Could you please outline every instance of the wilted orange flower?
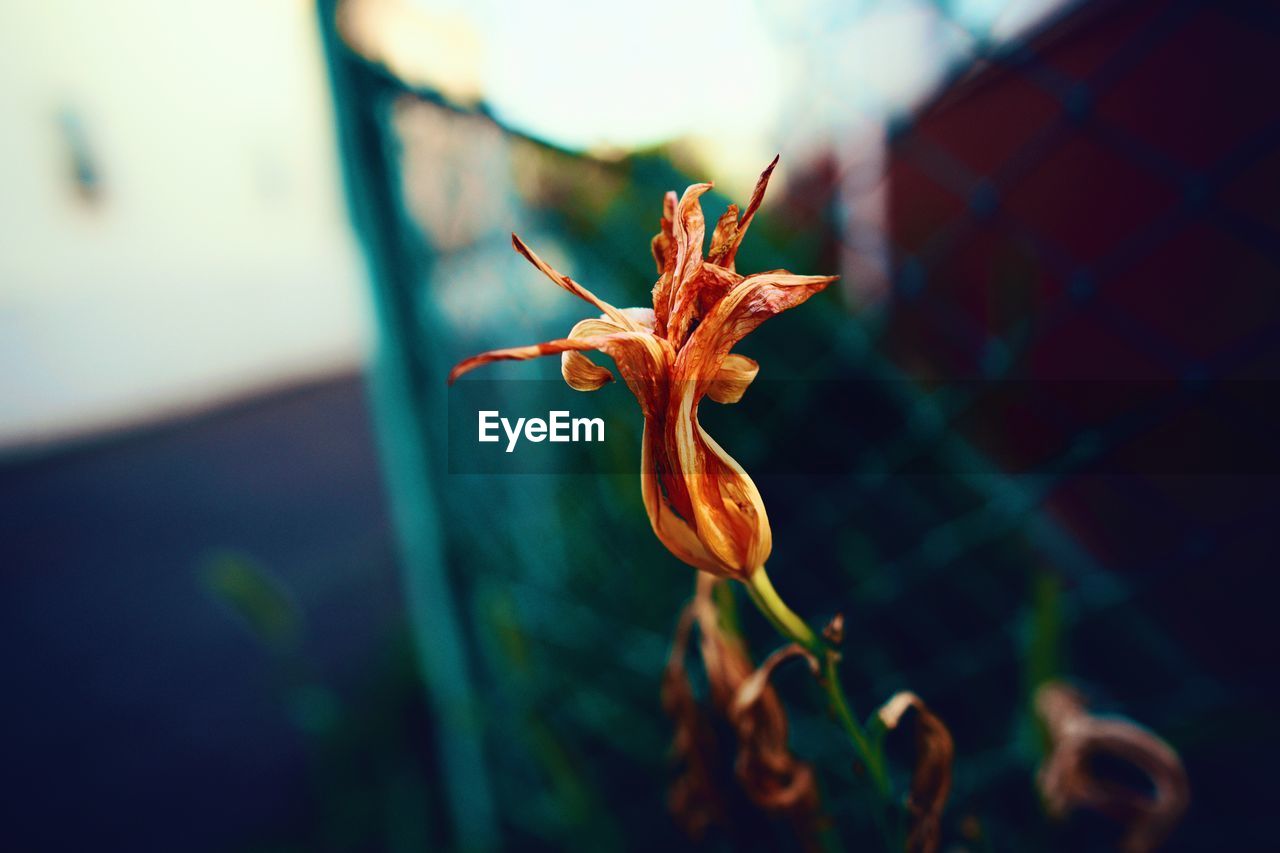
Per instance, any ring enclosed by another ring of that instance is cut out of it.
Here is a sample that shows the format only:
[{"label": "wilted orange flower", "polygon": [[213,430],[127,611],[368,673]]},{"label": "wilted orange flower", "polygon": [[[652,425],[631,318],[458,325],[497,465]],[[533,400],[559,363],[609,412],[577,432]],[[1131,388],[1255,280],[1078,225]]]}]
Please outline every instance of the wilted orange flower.
[{"label": "wilted orange flower", "polygon": [[493,350],[462,361],[451,371],[449,382],[480,365],[499,360],[523,360],[560,353],[565,381],[578,391],[596,390],[613,379],[610,371],[591,362],[582,352],[596,350],[609,354],[639,403],[645,420],[642,455],[642,493],[653,530],[666,547],[684,562],[716,575],[746,580],[766,562],[771,550],[771,532],[759,491],[741,467],[701,428],[697,408],[704,395],[720,403],[736,403],[759,370],[754,361],[729,350],[768,318],[800,304],[835,280],[836,276],[802,276],[779,270],[743,277],[735,271],[735,255],[764,194],[776,157],[759,179],[742,220],[731,204],[713,230],[709,251],[704,259],[705,222],[699,198],[713,186],[707,182],[690,186],[678,201],[674,192],[666,194],[660,230],[651,242],[659,277],[653,289],[653,307],[619,310],[548,265],[513,234],[514,247],[555,283],[601,310],[601,316],[577,322],[567,337],[529,346]]},{"label": "wilted orange flower", "polygon": [[[1088,808],[1109,816],[1126,827],[1120,848],[1135,853],[1157,849],[1174,829],[1189,803],[1189,783],[1177,751],[1159,737],[1135,723],[1121,718],[1097,716],[1087,711],[1082,695],[1068,684],[1050,681],[1037,690],[1034,704],[1051,741],[1050,752],[1037,777],[1045,804],[1052,816],[1063,817],[1078,808]],[[1101,754],[1113,756],[1141,770],[1150,779],[1151,791],[1136,791],[1132,786],[1102,777],[1094,771],[1092,759]]]}]

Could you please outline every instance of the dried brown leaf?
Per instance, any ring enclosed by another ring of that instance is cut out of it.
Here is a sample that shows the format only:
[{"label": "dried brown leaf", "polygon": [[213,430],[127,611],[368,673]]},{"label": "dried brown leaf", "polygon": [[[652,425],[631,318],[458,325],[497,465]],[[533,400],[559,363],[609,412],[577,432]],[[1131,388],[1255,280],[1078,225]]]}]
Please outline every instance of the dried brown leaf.
[{"label": "dried brown leaf", "polygon": [[897,729],[910,709],[915,711],[915,763],[907,806],[910,820],[906,848],[911,853],[931,853],[938,849],[940,837],[940,820],[950,791],[954,749],[952,737],[946,726],[917,695],[908,690],[896,694],[878,710],[880,720],[889,731]]},{"label": "dried brown leaf", "polygon": [[[1037,779],[1048,811],[1061,818],[1081,807],[1107,815],[1125,826],[1122,849],[1135,852],[1155,849],[1169,836],[1189,804],[1190,790],[1185,770],[1175,750],[1162,739],[1133,721],[1090,714],[1079,691],[1061,682],[1050,682],[1038,688],[1034,705],[1049,737],[1050,750]],[[1152,792],[1140,791],[1097,775],[1091,767],[1091,758],[1104,753],[1134,766],[1149,778]]]}]

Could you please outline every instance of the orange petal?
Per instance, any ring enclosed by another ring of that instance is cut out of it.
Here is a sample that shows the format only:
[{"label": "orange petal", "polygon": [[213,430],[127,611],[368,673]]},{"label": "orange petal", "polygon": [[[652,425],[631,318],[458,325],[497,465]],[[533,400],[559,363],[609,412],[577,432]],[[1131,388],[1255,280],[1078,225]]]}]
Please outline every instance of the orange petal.
[{"label": "orange petal", "polygon": [[763,502],[755,485],[739,465],[699,425],[696,405],[718,376],[732,346],[768,317],[801,303],[835,279],[828,277],[806,277],[777,272],[748,277],[738,284],[707,315],[677,354],[664,439],[688,494],[693,526],[706,549],[724,566],[722,572],[744,580],[768,559],[772,544],[771,533]]},{"label": "orange petal", "polygon": [[683,344],[695,322],[704,318],[725,295],[743,281],[743,277],[719,265],[704,263],[695,276],[685,282],[674,296],[665,336],[677,349]]},{"label": "orange petal", "polygon": [[697,310],[696,317],[700,320],[708,314],[723,297],[744,280],[744,277],[724,267],[711,263],[703,263],[697,293]]},{"label": "orange petal", "polygon": [[757,489],[740,465],[713,440],[698,423],[691,382],[674,387],[668,416],[665,439],[689,500],[693,527],[705,548],[721,566],[717,573],[744,580],[767,561],[772,546],[771,531],[762,499]]},{"label": "orange petal", "polygon": [[727,572],[703,544],[695,531],[674,507],[670,490],[672,484],[681,491],[686,513],[691,517],[687,493],[683,491],[683,481],[672,473],[670,467],[659,463],[666,453],[661,441],[661,431],[646,421],[642,443],[642,464],[641,473],[643,501],[655,535],[672,554],[690,566],[715,575],[726,576]]},{"label": "orange petal", "polygon": [[[567,384],[574,389],[580,391],[594,391],[614,380],[613,374],[606,368],[597,365],[581,352],[574,350],[567,350],[561,353],[561,373]],[[619,327],[611,321],[600,319],[587,319],[579,322],[570,331],[569,338],[584,338],[614,333],[620,331]]]},{"label": "orange petal", "polygon": [[837,280],[838,276],[799,276],[781,270],[746,277],[714,306],[680,349],[676,364],[675,381],[695,384],[694,401],[700,398],[714,379],[731,348],[767,319],[802,303]]},{"label": "orange petal", "polygon": [[660,231],[651,239],[651,250],[659,274],[663,273],[672,250],[669,221],[664,219],[660,221]]},{"label": "orange petal", "polygon": [[477,355],[458,363],[450,373],[448,381],[451,385],[458,377],[482,365],[503,360],[525,360],[564,352],[598,350],[612,357],[624,379],[635,395],[647,417],[661,410],[667,399],[668,376],[673,355],[666,342],[645,331],[626,331],[580,338],[572,337],[526,346],[494,350]]},{"label": "orange petal", "polygon": [[676,273],[675,280],[677,289],[700,268],[703,261],[703,245],[705,234],[705,221],[701,207],[700,197],[712,188],[712,183],[701,183],[689,186],[680,200],[673,223],[673,236],[676,247]]},{"label": "orange petal", "polygon": [[738,219],[739,209],[736,204],[730,204],[719,219],[713,231],[710,247],[707,254],[709,260],[723,256],[734,239],[738,228]]},{"label": "orange petal", "polygon": [[931,853],[939,847],[940,819],[950,791],[954,748],[953,738],[946,726],[917,695],[907,690],[896,694],[878,710],[879,719],[888,730],[897,729],[909,708],[916,711],[915,743],[916,757],[908,801],[910,823],[906,848],[909,853]]},{"label": "orange petal", "polygon": [[730,353],[725,359],[715,377],[708,387],[707,396],[719,404],[732,404],[738,402],[759,371],[759,366],[757,362],[745,356]]},{"label": "orange petal", "polygon": [[451,371],[447,380],[450,385],[463,375],[483,365],[498,361],[509,360],[526,360],[573,350],[593,350],[598,348],[600,343],[599,339],[558,339],[532,345],[499,349],[485,352],[463,360],[455,365]]},{"label": "orange petal", "polygon": [[512,242],[515,249],[556,284],[573,294],[595,306],[611,319],[625,329],[635,330],[636,326],[615,307],[600,299],[580,284],[555,270],[530,249],[518,236],[512,233]]},{"label": "orange petal", "polygon": [[759,177],[747,208],[740,223],[736,223],[732,233],[726,233],[725,239],[717,252],[713,239],[713,249],[707,260],[724,266],[730,270],[735,270],[736,255],[750,223],[761,204],[772,173],[779,161],[779,155],[775,157]]},{"label": "orange petal", "polygon": [[655,330],[658,335],[665,336],[673,286],[676,257],[673,222],[677,205],[675,192],[667,192],[664,198],[664,215],[660,221],[660,230],[653,240],[651,246],[659,272],[659,277],[652,291],[652,302],[655,314]]},{"label": "orange petal", "polygon": [[664,213],[659,222],[659,232],[652,240],[651,245],[658,273],[667,268],[669,256],[674,261],[673,253],[674,247],[673,230],[673,221],[677,204],[677,198],[675,192],[667,192],[664,197]]},{"label": "orange petal", "polygon": [[705,233],[705,224],[699,198],[713,186],[709,183],[689,185],[677,206],[673,223],[673,236],[675,256],[670,277],[664,274],[655,290],[654,308],[662,328],[668,328],[673,311],[678,302],[681,289],[698,274],[703,262],[702,252]]}]

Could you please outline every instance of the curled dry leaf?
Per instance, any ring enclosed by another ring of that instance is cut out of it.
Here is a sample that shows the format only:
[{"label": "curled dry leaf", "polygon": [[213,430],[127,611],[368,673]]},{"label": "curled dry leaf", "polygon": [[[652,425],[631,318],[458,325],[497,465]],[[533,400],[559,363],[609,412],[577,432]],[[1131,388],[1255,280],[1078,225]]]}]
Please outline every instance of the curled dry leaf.
[{"label": "curled dry leaf", "polygon": [[661,697],[664,710],[675,724],[672,752],[681,770],[668,790],[668,808],[682,829],[693,839],[701,839],[710,826],[723,823],[726,811],[724,797],[715,783],[714,770],[717,760],[715,736],[710,722],[702,712],[693,691],[684,665],[693,619],[693,610],[690,604],[681,614],[662,682]]},{"label": "curled dry leaf", "polygon": [[812,766],[797,759],[788,748],[788,724],[785,711],[770,681],[776,666],[793,657],[805,658],[817,674],[817,663],[808,652],[798,645],[792,644],[775,652],[741,684],[729,710],[729,719],[738,738],[739,750],[735,769],[741,785],[755,803],[767,810],[800,815],[813,815],[818,809],[818,795]]},{"label": "curled dry leaf", "polygon": [[735,345],[767,319],[802,303],[837,279],[833,276],[802,276],[779,270],[744,277],[735,271],[736,252],[762,200],[777,157],[761,175],[741,221],[733,205],[717,222],[711,236],[710,254],[703,256],[706,226],[699,199],[712,185],[692,184],[679,199],[673,192],[665,196],[658,234],[650,242],[659,277],[652,290],[652,309],[618,309],[555,270],[513,234],[514,248],[557,285],[592,305],[601,315],[578,323],[566,338],[487,352],[465,360],[453,367],[449,381],[481,365],[501,360],[524,360],[560,353],[564,379],[575,390],[594,391],[611,381],[611,373],[584,354],[593,350],[609,355],[639,404],[645,421],[641,463],[642,493],[652,528],[664,546],[687,564],[718,576],[744,580],[765,563],[772,549],[771,531],[760,494],[749,476],[700,426],[697,409],[704,396],[725,404],[739,401],[760,368],[752,359],[730,352]]},{"label": "curled dry leaf", "polygon": [[896,694],[878,710],[878,717],[887,730],[896,730],[909,710],[914,710],[916,758],[907,806],[910,819],[906,848],[910,852],[928,853],[937,850],[940,838],[940,820],[950,791],[954,748],[953,738],[946,726],[917,695],[908,690]]},{"label": "curled dry leaf", "polygon": [[[671,788],[669,804],[679,823],[692,837],[699,838],[708,826],[725,818],[725,794],[715,788],[713,768],[718,758],[713,722],[727,723],[738,744],[733,774],[746,797],[761,810],[789,818],[802,838],[814,838],[818,811],[818,793],[812,767],[793,756],[787,744],[788,729],[785,709],[770,682],[771,673],[783,660],[808,654],[795,645],[773,654],[759,669],[754,668],[742,637],[724,626],[712,596],[717,579],[700,574],[697,594],[682,615],[664,677],[663,705],[676,723],[675,752],[682,769]],[[709,708],[704,710],[696,701],[684,663],[693,626],[698,628],[698,647],[708,683]]]},{"label": "curled dry leaf", "polygon": [[[1107,815],[1126,827],[1120,846],[1126,851],[1145,851],[1155,849],[1170,835],[1189,803],[1189,783],[1177,751],[1159,737],[1132,721],[1089,714],[1080,692],[1062,682],[1050,682],[1037,689],[1034,705],[1050,739],[1050,752],[1039,773],[1038,783],[1048,811],[1058,818],[1082,807]],[[1141,791],[1098,775],[1091,767],[1091,759],[1103,753],[1138,768],[1151,782],[1151,792]]]}]

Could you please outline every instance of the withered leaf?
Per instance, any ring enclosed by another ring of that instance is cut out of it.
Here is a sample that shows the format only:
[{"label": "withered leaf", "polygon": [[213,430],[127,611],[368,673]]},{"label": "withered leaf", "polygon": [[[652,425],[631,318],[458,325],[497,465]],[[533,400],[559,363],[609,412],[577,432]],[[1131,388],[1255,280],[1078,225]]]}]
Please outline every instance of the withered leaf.
[{"label": "withered leaf", "polygon": [[955,744],[947,727],[915,693],[903,690],[895,695],[878,710],[878,717],[888,731],[895,730],[901,725],[908,711],[915,711],[915,763],[907,805],[910,820],[906,848],[911,853],[931,853],[938,849],[940,838],[940,821],[950,791]]}]

